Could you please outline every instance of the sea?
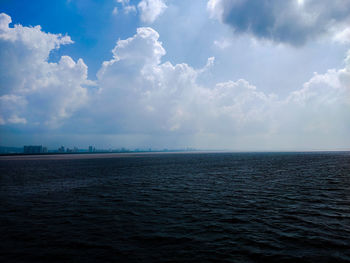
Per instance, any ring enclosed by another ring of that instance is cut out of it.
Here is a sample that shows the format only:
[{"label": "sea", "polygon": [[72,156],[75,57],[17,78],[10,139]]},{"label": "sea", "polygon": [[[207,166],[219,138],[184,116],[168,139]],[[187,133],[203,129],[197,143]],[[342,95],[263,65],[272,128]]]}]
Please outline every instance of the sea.
[{"label": "sea", "polygon": [[350,262],[350,152],[240,153],[201,153],[87,154],[0,156],[0,262],[249,262]]}]

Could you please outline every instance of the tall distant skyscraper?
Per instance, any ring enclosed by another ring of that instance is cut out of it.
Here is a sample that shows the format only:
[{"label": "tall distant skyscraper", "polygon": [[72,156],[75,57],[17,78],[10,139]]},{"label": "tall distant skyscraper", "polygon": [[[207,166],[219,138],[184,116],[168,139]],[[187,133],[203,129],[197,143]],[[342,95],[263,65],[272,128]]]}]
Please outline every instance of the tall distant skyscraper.
[{"label": "tall distant skyscraper", "polygon": [[65,152],[65,148],[66,147],[62,146],[58,149],[58,152]]}]

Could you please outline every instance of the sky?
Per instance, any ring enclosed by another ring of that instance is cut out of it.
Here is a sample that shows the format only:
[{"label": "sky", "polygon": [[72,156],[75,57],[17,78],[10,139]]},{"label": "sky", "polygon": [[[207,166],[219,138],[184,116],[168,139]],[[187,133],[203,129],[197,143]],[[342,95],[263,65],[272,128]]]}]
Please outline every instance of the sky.
[{"label": "sky", "polygon": [[350,0],[287,0],[283,1],[263,0],[88,0],[0,0],[0,146],[45,145],[52,149],[60,146],[86,148],[90,145],[100,148],[130,148],[177,149],[189,147],[206,150],[261,151],[350,150]]}]

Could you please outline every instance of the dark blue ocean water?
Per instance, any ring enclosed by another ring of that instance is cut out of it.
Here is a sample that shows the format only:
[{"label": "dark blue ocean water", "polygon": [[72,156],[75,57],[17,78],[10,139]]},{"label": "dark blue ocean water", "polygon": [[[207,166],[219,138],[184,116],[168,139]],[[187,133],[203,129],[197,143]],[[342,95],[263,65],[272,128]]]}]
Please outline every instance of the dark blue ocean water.
[{"label": "dark blue ocean water", "polygon": [[215,262],[350,262],[350,153],[213,153],[179,154],[109,155],[81,155],[5,157],[0,157],[0,262]]}]

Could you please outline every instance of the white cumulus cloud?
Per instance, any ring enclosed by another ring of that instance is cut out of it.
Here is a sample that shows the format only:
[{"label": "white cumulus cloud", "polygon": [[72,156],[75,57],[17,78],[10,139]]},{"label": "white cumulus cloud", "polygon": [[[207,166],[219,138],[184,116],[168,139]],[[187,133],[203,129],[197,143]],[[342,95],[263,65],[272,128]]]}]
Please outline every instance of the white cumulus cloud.
[{"label": "white cumulus cloud", "polygon": [[138,9],[140,13],[140,17],[142,22],[149,23],[153,23],[164,11],[167,7],[163,0],[141,0],[141,1],[138,5]]},{"label": "white cumulus cloud", "polygon": [[350,27],[346,27],[342,30],[336,31],[336,32],[333,38],[334,40],[335,41],[344,44],[349,44],[350,42]]},{"label": "white cumulus cloud", "polygon": [[69,36],[63,36],[59,34],[52,34],[43,32],[39,26],[33,27],[26,27],[19,25],[10,28],[11,18],[3,12],[0,16],[0,66],[1,70],[0,75],[1,84],[0,95],[0,103],[2,124],[9,123],[17,124],[34,123],[46,124],[55,126],[62,120],[71,116],[73,112],[86,102],[87,98],[87,91],[83,84],[88,84],[87,75],[87,67],[81,58],[76,63],[69,56],[63,56],[58,63],[48,62],[48,58],[51,51],[58,48],[62,45],[73,43]]},{"label": "white cumulus cloud", "polygon": [[158,32],[149,27],[138,28],[136,34],[126,39],[118,41],[112,51],[112,57],[103,63],[97,75],[96,92],[88,91],[87,67],[81,59],[76,62],[67,56],[63,56],[58,63],[48,62],[49,53],[60,45],[72,43],[69,37],[45,33],[38,27],[33,28],[20,26],[8,27],[11,19],[3,13],[0,17],[0,78],[1,82],[0,99],[0,122],[1,126],[12,125],[23,131],[29,125],[34,123],[49,124],[54,128],[61,124],[75,133],[94,134],[94,138],[108,134],[125,135],[141,143],[141,138],[148,138],[147,146],[165,137],[170,147],[190,139],[191,144],[200,147],[247,149],[273,149],[350,147],[348,136],[350,132],[350,52],[346,56],[343,67],[316,74],[301,87],[298,87],[284,98],[264,92],[247,80],[230,80],[214,84],[200,84],[199,78],[204,74],[210,74],[211,67],[215,67],[214,58],[210,57],[202,68],[194,68],[186,63],[173,64],[169,61],[163,61],[166,51],[160,41]]},{"label": "white cumulus cloud", "polygon": [[[186,63],[173,65],[170,61],[162,63],[161,60],[165,53],[157,32],[150,28],[139,28],[136,35],[128,39],[119,41],[113,50],[114,58],[104,63],[98,75],[98,83],[101,90],[99,100],[109,106],[102,115],[105,119],[108,129],[113,129],[122,133],[132,133],[189,134],[193,135],[198,134],[224,135],[228,137],[254,135],[272,139],[290,133],[294,134],[294,138],[299,136],[311,138],[316,134],[325,138],[330,138],[340,131],[349,131],[350,127],[345,122],[348,118],[350,93],[349,70],[349,57],[346,61],[346,67],[339,70],[331,70],[323,74],[317,74],[299,89],[297,89],[285,98],[280,98],[276,95],[264,93],[245,80],[229,81],[216,84],[214,87],[199,85],[197,79],[200,74],[206,74],[206,70],[193,68]],[[204,69],[213,64],[214,59],[210,58]]]},{"label": "white cumulus cloud", "polygon": [[[135,5],[131,5],[129,0],[116,0],[117,3],[121,4],[122,8],[122,9],[126,15],[127,14],[132,13],[137,11]],[[118,8],[116,7],[115,6],[112,12],[115,16],[118,12]]]}]

